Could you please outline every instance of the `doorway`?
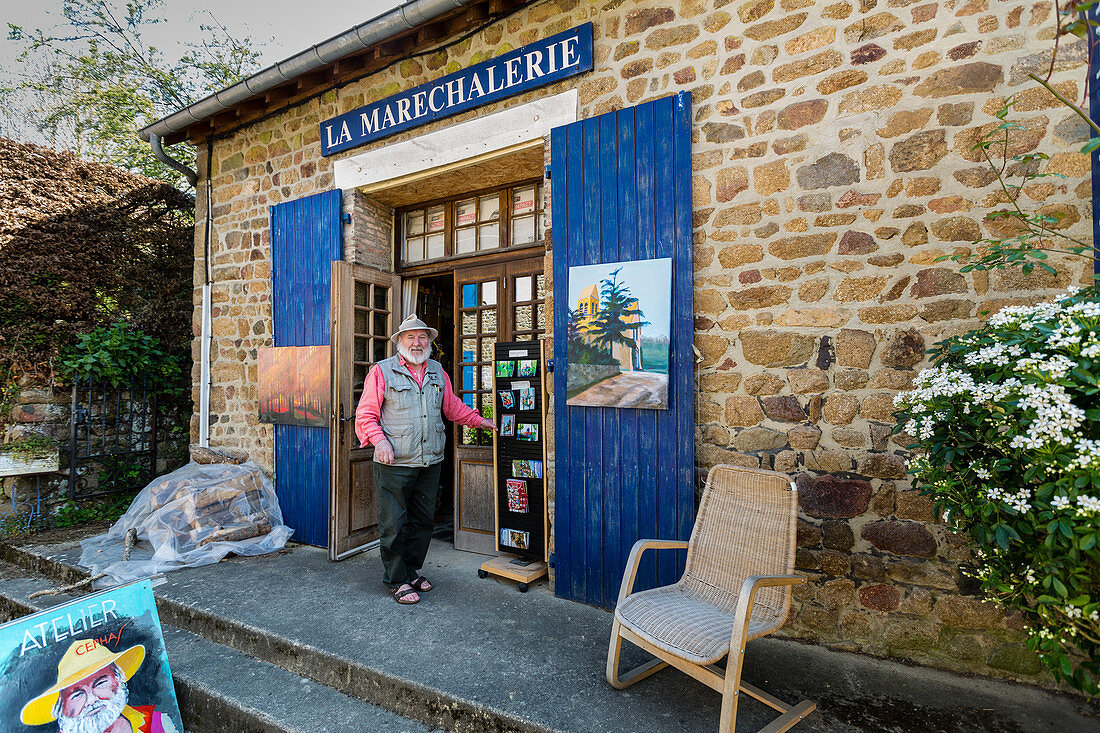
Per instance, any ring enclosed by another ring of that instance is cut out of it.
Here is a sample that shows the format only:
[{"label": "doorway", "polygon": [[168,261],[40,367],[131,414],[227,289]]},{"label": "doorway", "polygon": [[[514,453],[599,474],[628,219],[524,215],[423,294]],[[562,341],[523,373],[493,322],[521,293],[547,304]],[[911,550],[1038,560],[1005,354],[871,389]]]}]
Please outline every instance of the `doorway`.
[{"label": "doorway", "polygon": [[[427,324],[439,332],[434,345],[432,357],[439,361],[451,380],[452,386],[456,384],[454,341],[454,311],[453,302],[454,278],[452,272],[418,278],[415,313]],[[444,458],[440,474],[440,484],[436,510],[434,538],[453,541],[454,458],[455,430],[448,429]]]}]

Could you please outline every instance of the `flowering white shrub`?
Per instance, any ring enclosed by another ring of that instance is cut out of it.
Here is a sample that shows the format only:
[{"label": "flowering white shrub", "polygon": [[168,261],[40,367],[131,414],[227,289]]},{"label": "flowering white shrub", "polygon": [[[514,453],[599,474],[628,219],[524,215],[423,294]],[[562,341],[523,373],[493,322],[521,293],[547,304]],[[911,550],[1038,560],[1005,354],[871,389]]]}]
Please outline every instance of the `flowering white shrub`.
[{"label": "flowering white shrub", "polygon": [[913,437],[919,455],[910,466],[919,487],[932,496],[948,527],[971,536],[977,546],[974,574],[987,598],[1022,612],[1031,632],[1030,644],[1059,678],[1091,695],[1097,695],[1100,666],[1100,418],[1100,290],[1073,290],[1057,302],[1007,308],[991,317],[985,327],[937,344],[931,367],[919,373],[912,390],[896,396],[898,428]]}]

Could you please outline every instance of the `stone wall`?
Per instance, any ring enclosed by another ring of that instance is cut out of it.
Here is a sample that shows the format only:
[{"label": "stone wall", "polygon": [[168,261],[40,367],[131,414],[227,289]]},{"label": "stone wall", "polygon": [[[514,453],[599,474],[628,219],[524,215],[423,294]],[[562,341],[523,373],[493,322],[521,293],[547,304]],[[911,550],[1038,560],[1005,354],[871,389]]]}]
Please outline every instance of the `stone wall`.
[{"label": "stone wall", "polygon": [[[6,417],[7,424],[3,432],[12,440],[36,436],[53,439],[62,451],[67,450],[70,437],[71,394],[69,390],[55,389],[40,383],[28,374],[20,379],[19,388],[12,399],[10,410]],[[46,514],[69,498],[67,467],[62,471],[34,476],[16,476],[0,478],[0,515],[12,511],[25,514]]]},{"label": "stone wall", "polygon": [[393,272],[393,240],[394,218],[393,209],[353,189],[344,193],[342,204],[344,213],[350,216],[350,221],[343,227],[344,243],[344,260],[385,272]]},{"label": "stone wall", "polygon": [[[799,590],[785,634],[850,649],[982,673],[1032,678],[1038,662],[1023,651],[1018,624],[973,597],[973,584],[957,570],[969,556],[963,542],[946,532],[906,479],[904,442],[892,439],[892,398],[926,362],[922,351],[940,339],[976,325],[985,311],[1042,298],[1089,278],[1081,263],[1057,262],[1058,275],[967,272],[937,258],[970,250],[972,242],[999,230],[985,216],[1003,204],[1003,193],[972,144],[992,125],[1005,96],[1017,93],[1012,154],[1039,149],[1052,155],[1041,170],[1065,177],[1038,180],[1025,189],[1025,203],[1059,216],[1064,230],[1090,237],[1089,161],[1075,151],[1088,134],[1080,121],[1025,76],[1046,69],[1053,31],[1052,3],[1009,0],[681,0],[669,3],[542,0],[436,53],[404,61],[218,140],[214,147],[214,333],[211,444],[247,449],[260,463],[271,453],[272,430],[256,423],[255,348],[270,343],[270,206],[332,187],[331,160],[319,157],[319,121],[589,20],[595,25],[595,72],[346,152],[353,155],[576,86],[584,118],[686,89],[692,93],[696,344],[704,358],[698,366],[697,452],[700,474],[721,461],[790,472],[800,486],[799,566],[813,581]],[[1082,93],[1085,57],[1081,43],[1063,43],[1053,82],[1071,99]]]},{"label": "stone wall", "polygon": [[567,393],[592,385],[620,373],[619,365],[579,365],[573,364],[567,371]]}]

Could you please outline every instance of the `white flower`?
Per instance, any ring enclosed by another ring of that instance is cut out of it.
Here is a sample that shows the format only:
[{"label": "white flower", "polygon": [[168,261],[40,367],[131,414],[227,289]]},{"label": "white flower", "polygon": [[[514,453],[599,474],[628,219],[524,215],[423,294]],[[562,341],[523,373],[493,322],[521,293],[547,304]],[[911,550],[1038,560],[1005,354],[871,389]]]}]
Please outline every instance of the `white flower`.
[{"label": "white flower", "polygon": [[978,478],[985,480],[990,479],[992,475],[987,469],[979,467],[975,469],[975,473]]},{"label": "white flower", "polygon": [[1080,495],[1077,500],[1079,514],[1092,513],[1100,512],[1100,499],[1087,495]]},{"label": "white flower", "polygon": [[1059,495],[1051,500],[1051,504],[1054,509],[1060,510],[1068,508],[1070,504],[1069,498],[1063,495]]}]

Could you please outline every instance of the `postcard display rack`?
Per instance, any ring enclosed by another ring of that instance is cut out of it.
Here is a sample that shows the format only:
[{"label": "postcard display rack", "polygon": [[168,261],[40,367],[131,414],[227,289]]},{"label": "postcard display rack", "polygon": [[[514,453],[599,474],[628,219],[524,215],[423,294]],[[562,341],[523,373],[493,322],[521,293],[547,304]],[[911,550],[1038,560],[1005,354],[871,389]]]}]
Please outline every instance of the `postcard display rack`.
[{"label": "postcard display rack", "polygon": [[495,348],[494,414],[499,430],[494,440],[496,546],[501,555],[483,563],[477,573],[483,578],[491,574],[517,581],[520,592],[526,592],[529,584],[548,574],[547,561],[548,514],[546,508],[545,459],[545,398],[542,341],[496,343]]}]

